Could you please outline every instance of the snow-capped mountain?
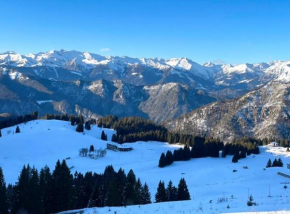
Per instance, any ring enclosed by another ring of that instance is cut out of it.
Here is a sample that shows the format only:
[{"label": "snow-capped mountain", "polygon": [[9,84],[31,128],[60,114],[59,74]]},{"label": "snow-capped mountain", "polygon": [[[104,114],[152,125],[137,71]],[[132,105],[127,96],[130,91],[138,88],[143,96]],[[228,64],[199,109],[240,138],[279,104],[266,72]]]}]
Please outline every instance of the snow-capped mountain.
[{"label": "snow-capped mountain", "polygon": [[289,92],[290,87],[290,83],[282,83],[277,81],[273,81],[262,87],[256,90],[254,90],[236,99],[215,102],[197,109],[175,120],[173,120],[167,123],[167,127],[172,130],[175,131],[200,134],[204,134],[222,139],[228,141],[245,136],[258,138],[262,139],[266,138],[271,139],[289,139],[290,133],[290,126],[289,122],[290,116],[290,96]]},{"label": "snow-capped mountain", "polygon": [[254,89],[267,83],[272,80],[277,80],[283,82],[289,82],[290,78],[290,61],[278,61],[267,63],[247,64],[230,65],[232,64],[217,65],[211,62],[201,65],[186,58],[173,58],[168,60],[159,58],[136,58],[112,56],[103,56],[86,52],[60,50],[59,52],[54,50],[47,52],[27,55],[23,55],[10,51],[0,54],[0,71],[6,69],[13,69],[28,75],[37,76],[48,79],[61,80],[78,80],[80,79],[90,81],[104,79],[111,81],[119,79],[134,85],[150,85],[173,82],[184,84],[197,88],[212,91],[219,89],[229,88],[227,87],[242,89],[246,91]]}]

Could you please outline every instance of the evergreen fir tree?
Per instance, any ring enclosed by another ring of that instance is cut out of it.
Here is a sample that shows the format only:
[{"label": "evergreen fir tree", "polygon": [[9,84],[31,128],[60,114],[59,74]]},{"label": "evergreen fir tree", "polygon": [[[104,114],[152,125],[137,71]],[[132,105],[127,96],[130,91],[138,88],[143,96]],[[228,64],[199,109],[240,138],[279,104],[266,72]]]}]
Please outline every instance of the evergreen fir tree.
[{"label": "evergreen fir tree", "polygon": [[133,205],[134,203],[134,189],[136,182],[136,177],[132,169],[128,173],[127,177],[127,181],[124,188],[123,199],[124,200],[123,203],[125,205]]},{"label": "evergreen fir tree", "polygon": [[183,157],[184,155],[184,160],[186,160],[186,161],[191,159],[191,155],[190,148],[187,146],[185,146],[183,150],[184,150],[184,153]]},{"label": "evergreen fir tree", "polygon": [[86,122],[85,125],[85,129],[87,130],[91,130],[91,126],[89,122]]},{"label": "evergreen fir tree", "polygon": [[26,196],[29,198],[29,203],[28,207],[29,213],[34,214],[38,214],[40,213],[42,209],[41,204],[40,192],[39,179],[38,171],[34,168],[31,171],[31,176],[29,180],[28,187],[29,191],[29,195]]},{"label": "evergreen fir tree", "polygon": [[171,165],[174,161],[172,152],[168,150],[165,157],[165,161],[166,165]]},{"label": "evergreen fir tree", "polygon": [[16,128],[15,134],[16,133],[20,133],[20,129],[18,125]]},{"label": "evergreen fir tree", "polygon": [[29,182],[31,174],[31,169],[29,165],[27,167],[24,165],[23,169],[22,169],[19,177],[15,187],[15,198],[13,206],[12,213],[16,213],[21,211],[21,209],[24,213],[24,211],[28,212],[29,206],[29,197],[28,197],[30,194],[29,186]]},{"label": "evergreen fir tree", "polygon": [[233,164],[234,163],[237,163],[239,158],[239,155],[236,153],[235,153],[232,159]]},{"label": "evergreen fir tree", "polygon": [[108,188],[105,201],[105,206],[120,206],[121,204],[121,199],[119,194],[118,193],[118,188],[117,183],[115,179],[112,179]]},{"label": "evergreen fir tree", "polygon": [[111,141],[114,142],[118,142],[118,138],[116,134],[113,134],[112,137]]},{"label": "evergreen fir tree", "polygon": [[186,182],[184,178],[181,178],[181,179],[178,186],[178,199],[179,201],[184,200],[190,200],[190,196],[187,186]]},{"label": "evergreen fir tree", "polygon": [[172,181],[170,180],[166,189],[166,193],[167,201],[173,201],[177,200],[177,193],[176,189],[173,185]]},{"label": "evergreen fir tree", "polygon": [[276,158],[275,158],[272,164],[272,167],[277,167],[278,166],[278,162]]},{"label": "evergreen fir tree", "polygon": [[76,126],[76,131],[82,133],[80,132],[84,132],[84,130],[83,123],[78,123],[77,128]]},{"label": "evergreen fir tree", "polygon": [[267,163],[266,168],[272,167],[272,163],[270,158]]},{"label": "evergreen fir tree", "polygon": [[148,185],[145,183],[142,189],[141,195],[142,197],[142,204],[150,204],[151,202],[151,196],[149,190]]},{"label": "evergreen fir tree", "polygon": [[163,167],[167,165],[166,160],[164,153],[162,153],[160,157],[159,163],[158,167]]},{"label": "evergreen fir tree", "polygon": [[3,214],[9,214],[8,209],[8,205],[6,189],[6,185],[3,172],[1,166],[0,168],[0,213]]},{"label": "evergreen fir tree", "polygon": [[226,154],[225,150],[222,150],[222,157],[225,158],[226,156]]},{"label": "evergreen fir tree", "polygon": [[93,145],[91,145],[89,151],[90,152],[94,152],[95,150]]},{"label": "evergreen fir tree", "polygon": [[101,207],[100,192],[98,187],[96,186],[98,185],[95,185],[93,191],[93,192],[89,201],[88,207]]},{"label": "evergreen fir tree", "polygon": [[69,210],[71,206],[72,200],[73,187],[72,180],[72,176],[68,167],[66,163],[64,159],[61,164],[59,160],[57,163],[52,175],[52,180],[53,186],[52,184],[53,194],[53,211],[51,212],[59,212],[65,210]]},{"label": "evergreen fir tree", "polygon": [[39,188],[40,186],[39,192],[40,190],[39,196],[41,201],[40,202],[40,206],[42,210],[39,212],[44,214],[48,213],[51,213],[51,207],[53,206],[52,201],[52,193],[51,195],[52,187],[51,189],[52,181],[52,176],[50,170],[48,166],[45,166],[45,167],[41,169],[39,177]]},{"label": "evergreen fir tree", "polygon": [[164,182],[162,182],[160,181],[158,185],[157,192],[155,196],[155,200],[158,204],[158,202],[163,202],[167,201],[166,192]]},{"label": "evergreen fir tree", "polygon": [[103,130],[101,134],[101,139],[105,141],[107,141],[107,136]]},{"label": "evergreen fir tree", "polygon": [[138,178],[135,185],[134,190],[134,204],[142,204],[142,187],[143,189],[141,182],[139,178]]},{"label": "evergreen fir tree", "polygon": [[282,167],[283,167],[283,163],[281,159],[282,158],[279,158],[277,164],[277,166]]}]

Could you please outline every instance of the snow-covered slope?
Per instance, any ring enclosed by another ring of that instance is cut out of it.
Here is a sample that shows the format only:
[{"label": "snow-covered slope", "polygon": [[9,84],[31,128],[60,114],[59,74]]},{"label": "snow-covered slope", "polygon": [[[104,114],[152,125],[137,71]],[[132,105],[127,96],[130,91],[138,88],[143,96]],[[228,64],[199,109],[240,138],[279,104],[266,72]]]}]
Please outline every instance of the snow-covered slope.
[{"label": "snow-covered slope", "polygon": [[[171,165],[161,169],[157,167],[160,154],[168,150],[173,150],[179,147],[178,145],[170,145],[166,143],[154,142],[139,142],[131,144],[133,151],[129,152],[120,152],[108,151],[106,157],[95,160],[78,156],[78,149],[93,145],[97,148],[106,146],[106,142],[99,139],[102,129],[94,126],[91,131],[87,131],[83,134],[75,132],[75,127],[71,126],[69,122],[50,120],[52,121],[37,120],[20,125],[21,134],[13,134],[15,127],[8,128],[2,130],[2,138],[0,138],[0,166],[3,168],[7,183],[15,183],[24,164],[29,164],[39,169],[46,164],[53,169],[57,159],[71,158],[67,160],[69,167],[73,167],[72,172],[77,171],[81,172],[92,171],[102,173],[106,166],[112,164],[116,170],[121,167],[127,172],[132,168],[137,176],[144,182],[148,183],[153,201],[159,180],[167,182],[171,179],[176,186],[180,178],[184,177],[187,183],[191,195],[192,201],[164,203],[141,206],[131,206],[119,208],[98,208],[85,210],[85,214],[98,213],[116,213],[120,214],[135,213],[213,213],[247,211],[290,210],[289,198],[289,189],[284,189],[286,178],[278,176],[276,172],[290,173],[286,166],[282,168],[270,168],[264,169],[268,159],[281,158],[285,165],[290,161],[290,155],[285,148],[276,148],[260,147],[261,154],[255,156],[251,155],[235,164],[231,163],[231,156],[224,158],[201,158],[183,162],[176,162]],[[246,206],[249,194],[253,195],[254,199],[258,206],[250,207]],[[114,130],[104,129],[110,139]],[[218,202],[223,197],[226,201]],[[248,170],[242,167],[248,165]],[[67,213],[78,213],[75,211]]]},{"label": "snow-covered slope", "polygon": [[289,129],[290,127],[288,121],[290,118],[289,111],[290,113],[290,97],[289,92],[290,84],[273,81],[258,89],[252,91],[238,98],[229,100],[215,102],[197,109],[181,117],[168,122],[166,125],[170,130],[180,132],[207,134],[207,135],[222,139],[229,142],[236,138],[247,136],[262,139],[266,138],[273,139],[288,139],[290,135]]}]

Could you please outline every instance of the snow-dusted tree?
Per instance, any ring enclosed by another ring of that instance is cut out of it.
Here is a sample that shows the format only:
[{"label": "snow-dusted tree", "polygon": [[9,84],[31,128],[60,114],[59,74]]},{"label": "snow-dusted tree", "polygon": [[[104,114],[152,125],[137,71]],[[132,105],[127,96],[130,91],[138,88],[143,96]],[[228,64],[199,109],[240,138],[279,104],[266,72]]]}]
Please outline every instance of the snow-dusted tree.
[{"label": "snow-dusted tree", "polygon": [[0,213],[3,214],[9,214],[8,209],[7,196],[6,189],[6,185],[3,172],[1,166],[0,168]]},{"label": "snow-dusted tree", "polygon": [[181,200],[190,200],[190,196],[187,186],[186,182],[184,178],[181,178],[181,179],[178,186],[178,198],[179,202]]}]

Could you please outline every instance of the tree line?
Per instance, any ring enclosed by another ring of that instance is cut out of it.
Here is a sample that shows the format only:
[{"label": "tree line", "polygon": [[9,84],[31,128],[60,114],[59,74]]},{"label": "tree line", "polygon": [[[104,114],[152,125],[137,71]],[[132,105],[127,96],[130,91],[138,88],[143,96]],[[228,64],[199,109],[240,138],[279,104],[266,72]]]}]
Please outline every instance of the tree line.
[{"label": "tree line", "polygon": [[[16,214],[20,213],[43,214],[55,213],[66,210],[79,209],[90,207],[117,206],[121,206],[143,204],[147,204],[151,203],[151,197],[147,183],[142,184],[141,180],[135,176],[133,170],[129,171],[127,175],[121,167],[117,172],[111,165],[106,167],[103,174],[88,172],[84,174],[77,172],[72,175],[70,170],[64,159],[62,162],[58,161],[53,171],[46,166],[39,171],[28,165],[23,167],[17,181],[13,186],[12,184],[6,185],[2,169],[0,168],[0,214]],[[188,190],[184,179],[182,179],[177,189],[169,190],[171,196],[177,190],[177,195],[165,200],[187,200],[191,199],[187,195]],[[159,198],[156,202],[162,202]],[[160,194],[157,191],[156,195]]]},{"label": "tree line", "polygon": [[4,120],[0,121],[0,129],[6,128],[30,121],[35,120],[38,118],[38,112],[34,112],[30,114],[26,114],[22,116],[12,117],[8,118]]},{"label": "tree line", "polygon": [[233,159],[232,162],[238,162],[239,159],[244,158],[251,154],[259,154],[259,148],[256,143],[239,141],[227,144],[225,144],[218,139],[208,138],[197,137],[193,137],[194,141],[190,143],[191,149],[187,144],[182,148],[180,148],[172,153],[169,149],[166,153],[162,153],[160,157],[158,167],[164,167],[170,165],[176,161],[187,161],[192,158],[211,157],[219,157],[221,152],[221,157],[226,157],[226,155],[233,155]]}]

